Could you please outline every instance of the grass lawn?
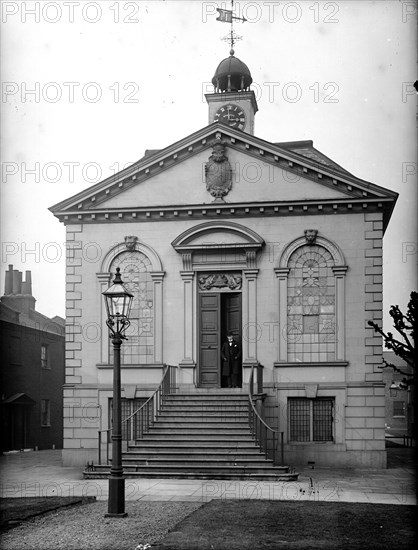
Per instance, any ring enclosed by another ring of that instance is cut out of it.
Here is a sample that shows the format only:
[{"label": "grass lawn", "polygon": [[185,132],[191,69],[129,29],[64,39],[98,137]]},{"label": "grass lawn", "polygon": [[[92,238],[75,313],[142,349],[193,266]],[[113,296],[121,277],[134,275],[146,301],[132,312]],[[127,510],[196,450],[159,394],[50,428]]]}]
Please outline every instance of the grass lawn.
[{"label": "grass lawn", "polygon": [[94,501],[95,499],[91,497],[35,497],[29,498],[12,498],[0,499],[0,529],[3,530],[29,518],[34,517],[53,510],[66,507]]},{"label": "grass lawn", "polygon": [[350,503],[294,502],[247,500],[243,501],[231,500],[213,500],[199,509],[181,522],[161,541],[154,547],[160,550],[213,550],[304,549],[335,549],[354,550],[391,549],[401,550],[414,548],[414,523],[416,508],[412,506]]}]

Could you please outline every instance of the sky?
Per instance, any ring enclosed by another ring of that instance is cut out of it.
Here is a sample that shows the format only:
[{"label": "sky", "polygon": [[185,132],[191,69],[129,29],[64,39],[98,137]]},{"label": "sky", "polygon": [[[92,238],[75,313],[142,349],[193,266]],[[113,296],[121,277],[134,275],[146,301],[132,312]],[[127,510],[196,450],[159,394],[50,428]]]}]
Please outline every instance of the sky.
[{"label": "sky", "polygon": [[[68,1],[1,2],[2,46],[2,139],[1,236],[2,248],[0,288],[4,294],[4,273],[9,264],[22,271],[31,270],[37,309],[48,316],[65,315],[65,228],[47,208],[110,176],[141,157],[146,149],[161,149],[209,124],[204,94],[213,90],[210,82],[219,62],[229,55],[229,44],[220,39],[228,33],[230,25],[216,21],[216,7],[229,9],[230,2],[202,2],[197,0],[135,1]],[[417,290],[417,194],[416,131],[417,97],[412,84],[416,80],[417,2],[402,0],[286,1],[235,2],[235,12],[248,20],[234,25],[242,39],[235,45],[235,55],[249,65],[259,108],[255,121],[255,136],[274,142],[312,139],[315,147],[356,176],[399,193],[399,198],[384,239],[384,326],[390,329],[389,306],[396,303],[405,309],[411,290]]]}]

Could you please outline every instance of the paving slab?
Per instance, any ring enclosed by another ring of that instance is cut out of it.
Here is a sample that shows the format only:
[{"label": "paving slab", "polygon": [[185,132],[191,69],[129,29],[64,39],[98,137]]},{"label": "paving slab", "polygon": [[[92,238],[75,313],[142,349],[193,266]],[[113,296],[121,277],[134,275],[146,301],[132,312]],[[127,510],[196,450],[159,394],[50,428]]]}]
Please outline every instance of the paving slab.
[{"label": "paving slab", "polygon": [[[385,470],[351,470],[310,467],[297,469],[300,473],[298,481],[287,482],[279,481],[237,480],[125,479],[125,497],[127,501],[187,501],[208,502],[213,499],[238,499],[326,501],[335,502],[365,502],[406,505],[416,505],[416,491],[414,462],[410,457],[414,456],[411,449],[395,449],[400,467],[391,467]],[[81,468],[71,467],[62,467],[61,450],[50,450],[8,454],[0,457],[0,498],[11,498],[47,496],[93,496],[100,500],[108,500],[108,480],[83,480]]]}]

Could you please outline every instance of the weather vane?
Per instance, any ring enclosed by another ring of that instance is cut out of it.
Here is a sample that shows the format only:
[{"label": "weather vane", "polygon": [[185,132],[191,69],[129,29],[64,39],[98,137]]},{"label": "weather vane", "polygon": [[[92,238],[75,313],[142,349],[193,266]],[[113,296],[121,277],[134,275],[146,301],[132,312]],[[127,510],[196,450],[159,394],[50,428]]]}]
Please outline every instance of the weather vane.
[{"label": "weather vane", "polygon": [[231,55],[233,55],[234,51],[233,49],[235,44],[238,40],[242,40],[242,36],[237,35],[234,30],[233,26],[234,20],[238,20],[243,23],[248,20],[243,17],[235,16],[233,12],[234,6],[234,0],[231,0],[231,10],[217,8],[219,15],[216,20],[222,22],[231,23],[231,29],[227,36],[222,38],[222,40],[230,43]]}]

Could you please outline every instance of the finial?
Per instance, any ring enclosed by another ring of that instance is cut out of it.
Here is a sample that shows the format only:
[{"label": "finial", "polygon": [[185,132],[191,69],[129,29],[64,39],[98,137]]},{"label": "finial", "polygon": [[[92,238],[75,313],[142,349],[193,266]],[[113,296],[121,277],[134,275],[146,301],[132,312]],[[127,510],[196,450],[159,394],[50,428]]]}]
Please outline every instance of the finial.
[{"label": "finial", "polygon": [[120,272],[120,268],[118,267],[117,266],[116,271],[115,277],[113,283],[114,284],[122,284],[122,282]]},{"label": "finial", "polygon": [[231,48],[230,52],[230,56],[234,56],[234,52],[235,53],[233,48]]}]

